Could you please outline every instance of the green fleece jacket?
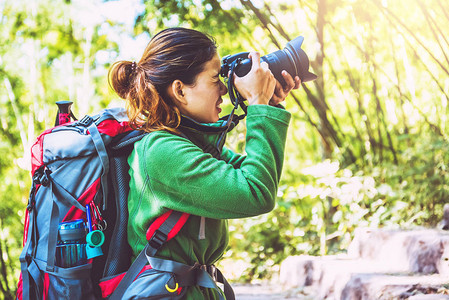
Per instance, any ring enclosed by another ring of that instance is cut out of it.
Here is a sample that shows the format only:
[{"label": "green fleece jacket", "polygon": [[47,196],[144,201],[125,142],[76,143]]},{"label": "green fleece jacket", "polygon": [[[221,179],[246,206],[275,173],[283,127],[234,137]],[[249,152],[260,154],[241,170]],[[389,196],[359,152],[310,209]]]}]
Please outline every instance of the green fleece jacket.
[{"label": "green fleece jacket", "polygon": [[[134,150],[129,158],[130,170],[130,178],[128,240],[136,256],[146,245],[146,232],[153,219],[170,209],[191,214],[187,222],[176,237],[159,250],[157,257],[173,260],[192,266],[197,262],[207,265],[213,264],[223,255],[228,243],[228,231],[226,219],[250,217],[266,213],[273,209],[283,164],[286,135],[291,113],[283,109],[266,105],[248,106],[245,156],[234,153],[225,147],[218,159],[203,150],[208,144],[215,145],[220,134],[211,130],[218,125],[211,124],[202,126],[205,130],[182,125],[179,129],[189,139],[164,131],[152,132],[135,144]],[[185,299],[218,299],[216,290],[197,287],[189,287]],[[205,234],[200,240],[199,233],[202,225]],[[205,217],[205,223],[201,224],[201,217]]]}]

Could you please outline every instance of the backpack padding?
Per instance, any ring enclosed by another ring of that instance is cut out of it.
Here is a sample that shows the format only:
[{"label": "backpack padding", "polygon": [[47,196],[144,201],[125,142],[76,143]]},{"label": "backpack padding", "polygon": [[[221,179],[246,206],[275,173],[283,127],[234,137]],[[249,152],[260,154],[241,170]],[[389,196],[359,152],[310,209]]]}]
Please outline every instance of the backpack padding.
[{"label": "backpack padding", "polygon": [[113,196],[108,198],[109,201],[115,201],[113,207],[115,207],[116,217],[114,229],[110,240],[108,253],[103,274],[103,277],[111,276],[126,271],[131,263],[132,251],[128,243],[127,238],[128,208],[127,204],[129,189],[129,176],[128,172],[129,168],[126,155],[121,157],[112,157],[110,160],[110,179],[112,183],[113,191]]},{"label": "backpack padding", "polygon": [[103,278],[115,275],[127,271],[131,264],[132,250],[128,243],[127,237],[128,213],[129,173],[129,167],[127,159],[132,151],[135,142],[143,138],[145,133],[141,131],[131,131],[114,139],[111,143],[110,148],[110,166],[109,183],[113,188],[107,200],[112,202],[116,212],[114,229],[111,236],[110,241],[107,258],[104,269]]}]

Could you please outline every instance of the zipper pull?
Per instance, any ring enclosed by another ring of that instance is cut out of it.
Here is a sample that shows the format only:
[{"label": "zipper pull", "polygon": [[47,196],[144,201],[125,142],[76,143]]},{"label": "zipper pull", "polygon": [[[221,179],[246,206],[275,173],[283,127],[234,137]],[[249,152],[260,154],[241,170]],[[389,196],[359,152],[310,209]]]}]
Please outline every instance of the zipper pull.
[{"label": "zipper pull", "polygon": [[198,239],[200,240],[204,240],[206,238],[205,233],[205,217],[202,216],[200,220],[199,234]]}]

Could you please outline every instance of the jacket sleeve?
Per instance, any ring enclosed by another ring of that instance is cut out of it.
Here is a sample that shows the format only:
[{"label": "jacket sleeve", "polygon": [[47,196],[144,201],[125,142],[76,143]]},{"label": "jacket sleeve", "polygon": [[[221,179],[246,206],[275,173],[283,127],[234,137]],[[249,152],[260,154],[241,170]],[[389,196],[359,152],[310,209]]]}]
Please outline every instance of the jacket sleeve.
[{"label": "jacket sleeve", "polygon": [[247,156],[236,153],[225,147],[223,147],[221,158],[223,160],[229,164],[233,165],[234,168],[240,168],[241,165],[244,160],[245,160],[246,157]]},{"label": "jacket sleeve", "polygon": [[145,169],[154,201],[158,201],[160,206],[205,217],[219,219],[239,218],[253,216],[268,212],[273,209],[283,164],[285,143],[290,114],[284,110],[264,105],[248,106],[246,146],[246,157],[227,155],[228,161],[218,160],[203,151],[185,138],[164,132],[147,139],[144,144],[145,154]]}]

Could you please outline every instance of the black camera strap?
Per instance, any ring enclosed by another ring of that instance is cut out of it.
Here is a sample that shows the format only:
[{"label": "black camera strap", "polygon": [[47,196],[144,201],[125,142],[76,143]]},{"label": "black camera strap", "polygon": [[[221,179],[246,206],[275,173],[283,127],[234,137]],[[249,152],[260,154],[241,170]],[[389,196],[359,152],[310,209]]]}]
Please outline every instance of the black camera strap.
[{"label": "black camera strap", "polygon": [[[244,98],[241,95],[236,89],[234,85],[234,80],[233,80],[235,68],[243,61],[239,58],[232,62],[230,69],[229,74],[227,81],[227,87],[231,102],[234,106],[230,114],[226,117],[224,117],[228,119],[225,122],[226,129],[221,133],[219,138],[217,142],[217,149],[222,149],[226,139],[226,136],[230,128],[232,123],[236,124],[241,120],[245,118],[247,114],[247,106],[244,102]],[[239,106],[243,109],[244,114],[240,115],[236,115],[235,112]]]}]

